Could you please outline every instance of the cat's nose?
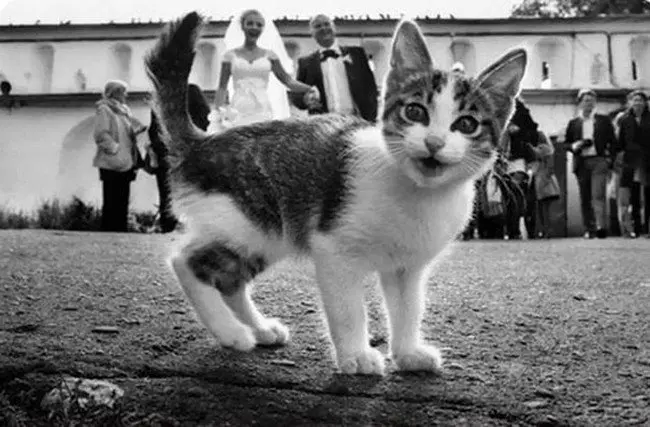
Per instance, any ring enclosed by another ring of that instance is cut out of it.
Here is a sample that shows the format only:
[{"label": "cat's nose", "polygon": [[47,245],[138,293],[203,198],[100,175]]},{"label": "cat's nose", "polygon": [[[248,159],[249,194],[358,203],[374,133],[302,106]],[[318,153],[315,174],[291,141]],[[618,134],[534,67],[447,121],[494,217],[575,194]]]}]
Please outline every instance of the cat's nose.
[{"label": "cat's nose", "polygon": [[443,138],[436,136],[432,135],[428,135],[430,136],[425,137],[425,145],[432,155],[434,155],[445,146],[445,141]]}]

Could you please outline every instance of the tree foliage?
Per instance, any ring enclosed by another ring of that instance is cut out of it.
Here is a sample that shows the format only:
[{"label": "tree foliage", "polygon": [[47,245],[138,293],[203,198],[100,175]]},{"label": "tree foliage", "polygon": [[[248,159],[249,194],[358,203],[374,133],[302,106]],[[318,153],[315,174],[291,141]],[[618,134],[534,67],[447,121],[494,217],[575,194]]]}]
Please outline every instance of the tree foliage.
[{"label": "tree foliage", "polygon": [[580,17],[606,15],[627,14],[643,14],[650,13],[650,1],[646,0],[523,0],[520,4],[514,7],[512,13],[512,17]]}]

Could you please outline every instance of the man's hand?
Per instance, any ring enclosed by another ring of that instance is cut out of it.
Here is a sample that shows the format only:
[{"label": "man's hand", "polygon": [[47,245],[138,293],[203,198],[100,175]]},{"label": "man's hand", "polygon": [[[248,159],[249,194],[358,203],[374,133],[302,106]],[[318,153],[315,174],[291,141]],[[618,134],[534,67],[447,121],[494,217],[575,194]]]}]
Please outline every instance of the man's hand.
[{"label": "man's hand", "polygon": [[320,109],[322,106],[320,97],[320,93],[317,88],[313,86],[310,91],[306,92],[303,99],[305,103],[310,110]]},{"label": "man's hand", "polygon": [[592,140],[578,140],[572,144],[572,147],[573,151],[578,152],[585,148],[589,147],[594,144]]}]

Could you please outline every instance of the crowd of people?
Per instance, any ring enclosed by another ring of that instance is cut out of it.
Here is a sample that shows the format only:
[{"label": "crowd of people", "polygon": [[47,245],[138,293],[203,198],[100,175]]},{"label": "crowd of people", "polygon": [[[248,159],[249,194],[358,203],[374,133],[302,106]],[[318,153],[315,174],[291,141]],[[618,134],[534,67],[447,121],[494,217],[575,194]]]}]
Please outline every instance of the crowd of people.
[{"label": "crowd of people", "polygon": [[[578,115],[568,122],[561,146],[573,156],[572,170],[578,184],[581,213],[585,238],[607,238],[614,230],[625,238],[635,238],[642,235],[650,237],[648,227],[650,212],[650,113],[647,95],[643,91],[635,90],[629,93],[624,107],[607,115],[596,113],[597,93],[590,89],[582,89],[577,95]],[[553,236],[551,211],[553,203],[561,198],[561,189],[554,171],[554,147],[533,119],[524,103],[518,99],[515,111],[501,142],[503,157],[498,160],[495,168],[477,183],[477,198],[474,218],[462,236],[466,240],[477,236],[483,238],[521,239],[523,230],[529,238],[549,238]],[[610,219],[613,215],[617,221],[612,225]]]},{"label": "crowd of people", "polygon": [[[218,131],[228,127],[271,119],[282,119],[291,116],[293,108],[312,114],[332,112],[355,115],[372,122],[376,121],[378,90],[366,53],[362,47],[338,45],[334,22],[326,15],[318,14],[309,21],[311,34],[319,47],[314,52],[298,59],[295,73],[277,28],[256,9],[245,11],[229,25],[224,38],[227,50],[224,54],[213,110],[198,85],[189,86],[189,112],[195,124],[203,130]],[[586,89],[578,93],[579,115],[567,123],[564,145],[573,155],[573,170],[578,183],[585,238],[606,238],[609,233],[607,207],[608,194],[614,197],[621,232],[625,237],[647,236],[650,192],[650,114],[646,95],[640,91],[631,92],[626,107],[610,116],[595,113],[597,97],[595,91]],[[553,238],[552,204],[561,198],[562,191],[554,170],[555,148],[533,118],[523,100],[517,99],[515,111],[500,142],[502,153],[493,169],[476,182],[477,194],[473,219],[462,235],[463,239],[481,238],[522,239],[524,231],[529,238]],[[95,136],[97,151],[93,164],[98,168],[103,190],[102,227],[105,231],[126,231],[130,185],[141,167],[156,177],[159,193],[159,221],[161,232],[173,231],[178,221],[172,213],[165,144],[161,140],[158,118],[152,110],[149,126],[137,121],[126,104],[128,85],[119,81],[109,81],[97,106]],[[137,139],[145,135],[150,142],[147,154],[143,156],[137,146]],[[455,63],[450,71],[454,74],[465,74],[463,64]]]},{"label": "crowd of people", "polygon": [[500,142],[502,154],[497,160],[494,169],[477,182],[477,195],[473,219],[463,234],[465,241],[476,237],[490,239],[521,239],[524,235],[521,230],[526,229],[526,235],[531,238],[550,238],[552,234],[552,225],[551,208],[553,202],[560,199],[561,191],[554,169],[554,147],[533,119],[530,111],[521,99],[517,99],[514,112],[508,124]]}]

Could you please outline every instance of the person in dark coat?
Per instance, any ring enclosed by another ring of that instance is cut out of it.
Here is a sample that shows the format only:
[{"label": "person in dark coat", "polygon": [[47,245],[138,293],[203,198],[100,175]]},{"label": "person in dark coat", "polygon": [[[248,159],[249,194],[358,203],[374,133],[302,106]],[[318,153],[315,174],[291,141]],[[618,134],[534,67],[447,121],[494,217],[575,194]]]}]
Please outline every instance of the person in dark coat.
[{"label": "person in dark coat", "polygon": [[[506,216],[507,226],[507,234],[510,239],[521,239],[520,220],[523,216],[526,221],[527,228],[534,227],[535,210],[534,205],[530,200],[529,185],[530,181],[527,168],[528,163],[536,159],[530,147],[536,147],[538,143],[538,125],[533,119],[530,111],[520,99],[516,99],[515,111],[502,138],[502,145],[507,161],[507,172],[510,183],[510,190],[506,194],[508,195]],[[529,235],[533,236],[534,232],[529,231]]]},{"label": "person in dark coat", "polygon": [[[621,181],[621,187],[630,189],[630,203],[632,207],[632,219],[635,235],[649,234],[648,223],[650,216],[650,113],[647,95],[641,91],[634,91],[631,96],[631,106],[627,113],[621,118],[619,124],[620,128],[617,149],[617,154],[622,152]],[[644,215],[643,221],[641,221],[642,193],[644,201],[643,205]]]},{"label": "person in dark coat", "polygon": [[576,176],[579,188],[582,214],[586,238],[606,238],[608,234],[608,219],[606,207],[606,192],[607,180],[614,162],[614,150],[617,144],[614,127],[609,117],[595,112],[597,99],[596,93],[590,89],[583,89],[578,92],[579,115],[571,120],[567,125],[564,144],[573,155],[573,171]]},{"label": "person in dark coat", "polygon": [[[152,109],[150,125],[148,131],[149,138],[151,142],[151,148],[155,155],[157,162],[157,166],[154,171],[156,179],[159,195],[159,222],[162,233],[172,232],[179,222],[173,213],[171,202],[171,191],[170,184],[168,179],[170,166],[167,158],[168,152],[167,146],[163,140],[159,120],[154,111]],[[209,124],[210,105],[199,86],[191,83],[188,87],[188,112],[194,124],[201,129],[206,131]]]},{"label": "person in dark coat", "polygon": [[309,24],[311,33],[319,48],[309,55],[298,59],[297,80],[311,86],[318,88],[320,99],[315,98],[311,92],[306,94],[292,94],[291,99],[295,106],[302,110],[306,110],[311,114],[335,113],[355,115],[373,123],[376,119],[378,108],[378,90],[373,72],[370,67],[364,47],[339,45],[336,36],[336,28],[330,17],[319,13],[311,19]]}]

